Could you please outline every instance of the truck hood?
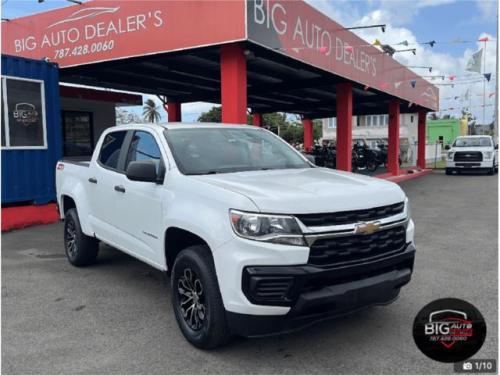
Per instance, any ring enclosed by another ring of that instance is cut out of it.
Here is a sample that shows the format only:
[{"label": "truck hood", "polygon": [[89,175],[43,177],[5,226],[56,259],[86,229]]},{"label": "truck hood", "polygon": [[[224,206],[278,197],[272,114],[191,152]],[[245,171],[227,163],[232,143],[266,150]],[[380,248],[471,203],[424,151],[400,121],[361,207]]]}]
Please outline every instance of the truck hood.
[{"label": "truck hood", "polygon": [[322,168],[309,168],[307,169],[294,169],[244,172],[197,176],[192,177],[207,183],[228,190],[242,194],[254,202],[261,212],[296,214],[331,212],[361,209],[382,206],[404,201],[405,195],[398,185],[387,181],[351,173]]}]

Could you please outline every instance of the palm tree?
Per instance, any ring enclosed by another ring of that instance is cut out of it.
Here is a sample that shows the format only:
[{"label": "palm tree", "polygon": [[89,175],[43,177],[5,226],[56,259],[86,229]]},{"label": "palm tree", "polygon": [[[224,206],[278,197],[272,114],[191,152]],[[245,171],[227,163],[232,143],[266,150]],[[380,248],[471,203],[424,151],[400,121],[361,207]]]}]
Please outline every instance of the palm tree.
[{"label": "palm tree", "polygon": [[145,121],[152,122],[156,122],[160,121],[161,117],[159,110],[159,107],[158,107],[153,99],[147,99],[143,107],[143,118]]}]

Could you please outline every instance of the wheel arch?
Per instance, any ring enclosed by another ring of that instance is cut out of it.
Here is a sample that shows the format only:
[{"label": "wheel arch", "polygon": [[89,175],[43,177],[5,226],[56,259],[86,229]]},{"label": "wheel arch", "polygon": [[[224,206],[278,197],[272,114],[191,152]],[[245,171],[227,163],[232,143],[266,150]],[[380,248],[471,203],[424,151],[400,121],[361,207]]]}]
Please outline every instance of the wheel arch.
[{"label": "wheel arch", "polygon": [[[181,251],[190,246],[199,245],[205,246],[210,249],[208,242],[199,235],[189,230],[174,226],[172,226],[166,229],[164,239],[164,249],[166,268],[168,273],[172,268],[175,260],[177,256]],[[209,255],[212,256],[211,250]]]}]

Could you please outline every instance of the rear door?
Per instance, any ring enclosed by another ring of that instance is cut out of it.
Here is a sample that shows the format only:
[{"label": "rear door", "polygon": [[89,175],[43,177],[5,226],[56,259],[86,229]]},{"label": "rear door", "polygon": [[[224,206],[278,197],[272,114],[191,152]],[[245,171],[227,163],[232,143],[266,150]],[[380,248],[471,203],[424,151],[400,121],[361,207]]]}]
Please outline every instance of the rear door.
[{"label": "rear door", "polygon": [[116,226],[114,213],[116,208],[116,201],[117,193],[114,186],[118,185],[124,175],[124,167],[126,156],[126,150],[124,146],[127,144],[127,139],[131,137],[132,131],[121,130],[108,133],[104,138],[97,158],[92,165],[91,172],[87,182],[92,216],[92,225],[97,237],[113,244],[120,245],[120,235]]},{"label": "rear door", "polygon": [[[163,178],[158,183],[135,181],[131,181],[123,173],[116,181],[123,190],[115,193],[115,208],[112,214],[112,220],[119,230],[127,248],[139,258],[161,265],[163,257],[163,230],[162,215],[163,203],[162,199],[163,185]],[[154,134],[145,130],[137,130],[132,133],[128,143],[128,148],[125,159],[124,170],[126,170],[129,163],[133,161],[141,161],[152,160],[156,165],[158,174],[164,176],[166,159],[160,150],[159,143]]]}]

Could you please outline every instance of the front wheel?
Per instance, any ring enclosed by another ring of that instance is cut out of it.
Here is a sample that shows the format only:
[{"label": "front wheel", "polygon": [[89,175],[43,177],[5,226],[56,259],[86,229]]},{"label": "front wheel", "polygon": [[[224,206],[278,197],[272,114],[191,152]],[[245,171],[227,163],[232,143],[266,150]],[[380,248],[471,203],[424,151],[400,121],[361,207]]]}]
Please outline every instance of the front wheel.
[{"label": "front wheel", "polygon": [[208,246],[198,246],[187,247],[177,256],[172,270],[171,283],[171,298],[177,322],[185,338],[193,345],[201,349],[211,349],[225,344],[232,338],[227,325],[225,310],[219,288],[212,257]]}]

